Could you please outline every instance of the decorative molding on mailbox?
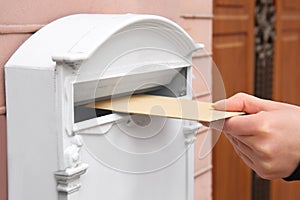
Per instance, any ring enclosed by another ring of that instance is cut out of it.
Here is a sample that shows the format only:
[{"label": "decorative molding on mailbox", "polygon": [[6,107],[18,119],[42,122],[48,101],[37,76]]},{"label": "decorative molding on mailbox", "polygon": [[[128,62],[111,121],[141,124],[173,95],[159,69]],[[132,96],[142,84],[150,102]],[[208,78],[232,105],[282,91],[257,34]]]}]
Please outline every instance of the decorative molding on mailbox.
[{"label": "decorative molding on mailbox", "polygon": [[81,175],[85,173],[87,171],[88,165],[89,164],[82,163],[77,166],[78,167],[70,168],[65,169],[67,170],[62,170],[55,172],[55,176],[58,184],[57,187],[57,191],[60,192],[65,193],[65,195],[67,195],[72,193],[78,191],[81,186],[81,184],[79,180]]},{"label": "decorative molding on mailbox", "polygon": [[185,143],[186,145],[190,145],[193,144],[196,139],[197,130],[201,127],[201,124],[196,122],[186,122],[188,123],[184,126],[183,127],[183,133],[186,139],[185,138]]},{"label": "decorative molding on mailbox", "polygon": [[65,193],[65,195],[78,191],[81,186],[80,180],[80,176],[86,172],[89,165],[81,162],[79,152],[82,146],[82,141],[81,136],[78,136],[78,135],[71,138],[71,145],[66,148],[64,152],[64,157],[66,169],[55,172],[55,176],[58,184],[57,187],[57,191],[60,192]]},{"label": "decorative molding on mailbox", "polygon": [[71,67],[73,70],[73,72],[76,72],[80,67],[83,61],[82,60],[70,61],[64,60],[60,60],[62,61],[57,61],[57,65],[61,65],[67,67]]},{"label": "decorative molding on mailbox", "polygon": [[82,145],[82,141],[81,136],[75,135],[77,136],[72,137],[71,140],[71,145],[66,148],[64,152],[65,167],[66,166],[68,166],[68,168],[75,168],[81,163],[80,158],[79,152],[83,144]]}]

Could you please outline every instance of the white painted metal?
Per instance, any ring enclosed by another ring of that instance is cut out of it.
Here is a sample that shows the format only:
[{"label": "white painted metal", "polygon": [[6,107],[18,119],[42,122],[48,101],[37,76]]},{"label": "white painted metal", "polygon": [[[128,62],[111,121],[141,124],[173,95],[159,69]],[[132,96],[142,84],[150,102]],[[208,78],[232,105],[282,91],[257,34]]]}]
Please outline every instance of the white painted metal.
[{"label": "white painted metal", "polygon": [[[55,200],[73,200],[77,199],[90,200],[98,199],[113,200],[163,200],[167,199],[178,200],[193,200],[193,145],[195,124],[187,121],[154,117],[148,119],[143,116],[132,116],[116,113],[79,122],[74,121],[74,107],[99,98],[155,89],[159,86],[167,86],[171,92],[184,98],[191,98],[191,53],[203,45],[197,45],[179,26],[167,19],[151,15],[95,15],[82,14],[65,17],[55,21],[46,26],[31,37],[18,49],[5,66],[8,134],[9,200]],[[168,90],[159,90],[160,94],[167,95]]]}]

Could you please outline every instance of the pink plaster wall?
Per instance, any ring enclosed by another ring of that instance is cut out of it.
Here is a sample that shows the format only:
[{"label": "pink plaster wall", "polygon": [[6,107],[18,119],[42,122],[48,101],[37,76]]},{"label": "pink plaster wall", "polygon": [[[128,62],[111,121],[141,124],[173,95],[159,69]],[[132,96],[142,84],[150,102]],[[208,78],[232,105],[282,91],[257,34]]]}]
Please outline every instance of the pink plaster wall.
[{"label": "pink plaster wall", "polygon": [[0,16],[0,23],[9,24],[43,24],[48,23],[54,19],[67,15],[75,13],[126,13],[130,12],[135,13],[147,13],[158,14],[172,18],[178,18],[179,8],[179,0],[163,0],[165,1],[157,0],[148,1],[134,0],[112,0],[108,1],[90,0],[47,0],[43,1],[33,0],[25,0],[21,1],[15,0],[2,0]]},{"label": "pink plaster wall", "polygon": [[180,9],[181,13],[191,15],[200,15],[198,16],[212,15],[213,3],[213,1],[209,0],[183,0],[181,1],[180,2]]},{"label": "pink plaster wall", "polygon": [[[198,52],[193,60],[195,67],[202,76],[210,77],[211,70],[209,66],[212,43],[212,0],[153,0],[149,1],[137,0],[112,0],[108,1],[90,0],[25,0],[1,0],[0,13],[0,200],[7,200],[6,192],[7,188],[6,181],[6,141],[5,102],[3,66],[9,58],[18,47],[24,41],[33,33],[44,25],[60,17],[76,13],[133,13],[154,14],[166,17],[176,22],[180,25],[193,37],[196,42],[200,42],[205,44],[207,53]],[[211,165],[211,154],[200,160],[197,157],[200,145],[207,130],[203,129],[198,133],[195,151],[195,200],[211,200],[212,196]],[[195,98],[204,101],[209,101],[211,97],[207,86],[211,86],[211,80],[205,80],[196,74],[196,79],[192,80],[196,86],[194,89]]]},{"label": "pink plaster wall", "polygon": [[[0,31],[0,114],[5,114],[5,104],[4,77],[4,72],[3,68],[5,63],[6,63],[9,58],[15,51],[31,34],[25,33],[19,34],[17,33],[3,34],[2,35]],[[0,30],[1,30],[1,24],[0,26]]]}]

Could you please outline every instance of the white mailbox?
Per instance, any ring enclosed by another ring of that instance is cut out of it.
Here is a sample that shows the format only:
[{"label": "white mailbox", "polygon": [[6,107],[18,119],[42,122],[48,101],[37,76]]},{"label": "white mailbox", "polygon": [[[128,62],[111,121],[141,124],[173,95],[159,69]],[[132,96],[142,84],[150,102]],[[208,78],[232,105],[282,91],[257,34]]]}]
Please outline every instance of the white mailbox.
[{"label": "white mailbox", "polygon": [[192,95],[191,84],[191,65],[192,53],[203,46],[195,43],[184,30],[170,20],[158,16],[129,14],[121,15],[80,14],[62,18],[49,24],[30,37],[15,53],[5,66],[8,134],[8,168],[9,200],[99,200],[193,200],[193,150],[194,133],[199,125],[190,121],[149,116],[123,114],[89,108],[85,104],[104,99],[139,93],[145,93],[191,99]]}]

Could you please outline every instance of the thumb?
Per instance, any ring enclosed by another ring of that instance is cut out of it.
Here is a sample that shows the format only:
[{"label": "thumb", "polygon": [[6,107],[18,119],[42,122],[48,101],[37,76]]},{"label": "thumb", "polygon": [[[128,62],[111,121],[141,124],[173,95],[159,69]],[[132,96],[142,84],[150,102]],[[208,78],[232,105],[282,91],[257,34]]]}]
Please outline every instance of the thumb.
[{"label": "thumb", "polygon": [[239,93],[225,100],[217,101],[219,102],[214,103],[213,107],[217,110],[237,111],[241,111],[245,112],[249,114],[254,114],[263,111],[278,109],[278,104],[282,104],[275,102],[261,99],[244,93]]}]

